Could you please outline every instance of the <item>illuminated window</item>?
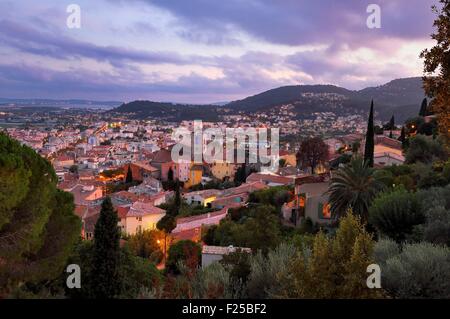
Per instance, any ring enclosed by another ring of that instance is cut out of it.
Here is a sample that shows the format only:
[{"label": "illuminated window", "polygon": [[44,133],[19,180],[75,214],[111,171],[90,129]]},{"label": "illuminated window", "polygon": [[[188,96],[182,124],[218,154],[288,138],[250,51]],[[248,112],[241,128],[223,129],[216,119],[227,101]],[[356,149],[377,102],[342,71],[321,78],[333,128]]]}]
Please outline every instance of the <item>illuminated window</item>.
[{"label": "illuminated window", "polygon": [[323,210],[322,215],[323,213],[323,218],[330,219],[331,217],[331,212],[330,205],[331,204],[327,203],[323,205]]},{"label": "illuminated window", "polygon": [[318,206],[318,217],[321,219],[331,219],[331,211],[329,203],[319,203]]},{"label": "illuminated window", "polygon": [[305,203],[306,197],[304,193],[301,193],[300,195],[299,193],[298,200],[299,207],[305,207]]}]

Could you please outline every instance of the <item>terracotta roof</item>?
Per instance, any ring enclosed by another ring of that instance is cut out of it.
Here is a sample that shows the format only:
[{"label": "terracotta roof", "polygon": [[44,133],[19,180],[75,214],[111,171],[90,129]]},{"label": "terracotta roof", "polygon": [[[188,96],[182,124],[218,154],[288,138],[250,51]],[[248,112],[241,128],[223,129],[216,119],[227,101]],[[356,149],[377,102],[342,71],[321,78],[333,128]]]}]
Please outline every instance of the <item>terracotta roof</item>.
[{"label": "terracotta roof", "polygon": [[253,181],[255,182],[248,182],[240,185],[240,186],[227,189],[224,190],[222,194],[226,196],[236,195],[244,193],[250,193],[259,190],[263,189],[268,188],[268,186],[262,182],[258,181]]},{"label": "terracotta roof", "polygon": [[129,210],[127,217],[135,217],[148,215],[155,214],[165,214],[166,211],[160,208],[154,206],[150,203],[146,203],[137,201],[139,202],[137,202],[133,203],[133,204]]},{"label": "terracotta roof", "polygon": [[204,190],[194,191],[183,194],[183,197],[190,196],[199,196],[203,198],[206,198],[214,196],[219,194],[222,191],[215,189],[208,189]]},{"label": "terracotta roof", "polygon": [[285,185],[293,184],[294,183],[294,179],[289,177],[282,176],[269,174],[253,173],[247,177],[246,182],[250,182],[259,181],[267,184],[271,183]]},{"label": "terracotta roof", "polygon": [[118,206],[117,209],[117,211],[119,219],[127,218],[126,217],[130,209],[130,207],[128,206]]},{"label": "terracotta roof", "polygon": [[134,162],[130,164],[133,165],[134,165],[144,169],[148,171],[152,171],[152,172],[156,171],[160,170],[159,169],[153,166],[149,163],[142,161],[138,161],[140,162]]},{"label": "terracotta roof", "polygon": [[121,199],[125,199],[130,201],[133,202],[138,200],[138,196],[130,192],[126,191],[121,191],[114,193],[109,196]]},{"label": "terracotta roof", "polygon": [[183,231],[200,227],[203,225],[211,225],[215,224],[215,225],[219,224],[222,219],[226,217],[228,209],[228,207],[222,208],[222,210],[210,213],[194,216],[182,218],[177,218],[177,224],[176,228],[171,233],[175,233]]},{"label": "terracotta roof", "polygon": [[309,175],[298,177],[295,180],[295,185],[299,185],[311,183],[320,183],[324,182],[329,179],[329,175],[327,174],[322,174],[318,175]]},{"label": "terracotta roof", "polygon": [[170,151],[165,149],[161,149],[161,150],[155,152],[153,157],[152,162],[161,163],[171,162],[172,160]]}]

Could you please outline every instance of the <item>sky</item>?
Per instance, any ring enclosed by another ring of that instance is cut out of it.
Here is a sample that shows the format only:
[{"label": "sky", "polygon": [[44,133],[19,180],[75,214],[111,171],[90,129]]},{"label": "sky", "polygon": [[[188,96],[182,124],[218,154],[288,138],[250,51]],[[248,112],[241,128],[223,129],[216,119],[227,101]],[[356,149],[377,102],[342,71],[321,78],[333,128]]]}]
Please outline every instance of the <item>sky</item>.
[{"label": "sky", "polygon": [[[283,85],[314,84],[333,84],[355,90],[370,86],[377,86],[398,78],[422,75],[422,60],[418,57],[421,51],[434,45],[430,38],[434,17],[430,7],[438,0],[193,0],[38,0],[0,0],[0,98],[71,98],[128,101],[140,99],[186,103],[211,103],[235,100]],[[381,10],[381,28],[368,28],[366,22],[371,12],[367,12],[368,4],[378,4]],[[66,10],[71,3],[80,7],[81,28],[69,28],[66,21],[70,14]]]}]

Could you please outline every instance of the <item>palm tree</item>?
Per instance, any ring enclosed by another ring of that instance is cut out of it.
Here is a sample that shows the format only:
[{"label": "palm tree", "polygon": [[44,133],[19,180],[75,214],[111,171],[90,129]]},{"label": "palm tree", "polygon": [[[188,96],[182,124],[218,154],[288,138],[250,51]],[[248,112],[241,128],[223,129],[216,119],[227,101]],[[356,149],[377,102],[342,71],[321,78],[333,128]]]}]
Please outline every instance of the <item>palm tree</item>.
[{"label": "palm tree", "polygon": [[351,208],[355,214],[361,216],[362,220],[367,220],[368,209],[374,198],[377,194],[385,185],[374,178],[374,169],[368,166],[369,163],[365,162],[361,157],[356,157],[348,164],[343,168],[338,170],[331,180],[331,183],[328,191],[330,207],[332,214],[336,219],[344,215]]}]

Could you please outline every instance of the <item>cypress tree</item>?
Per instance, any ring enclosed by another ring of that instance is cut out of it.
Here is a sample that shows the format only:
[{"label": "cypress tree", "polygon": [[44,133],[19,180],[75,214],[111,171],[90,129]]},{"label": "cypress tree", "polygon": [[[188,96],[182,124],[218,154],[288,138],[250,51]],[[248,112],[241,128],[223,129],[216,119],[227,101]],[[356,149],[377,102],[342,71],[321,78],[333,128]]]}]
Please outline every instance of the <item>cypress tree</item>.
[{"label": "cypress tree", "polygon": [[389,125],[390,126],[389,129],[392,130],[395,128],[395,119],[394,114],[393,114],[390,120]]},{"label": "cypress tree", "polygon": [[94,235],[93,260],[92,271],[92,290],[93,298],[98,298],[102,299],[115,297],[120,294],[121,283],[119,277],[120,248],[119,243],[120,237],[120,233],[118,225],[119,220],[117,214],[112,205],[111,199],[107,197],[102,204],[99,218],[95,226]]},{"label": "cypress tree", "polygon": [[372,99],[371,105],[366,135],[365,148],[364,157],[364,161],[369,167],[373,167],[374,161],[374,121],[373,116],[374,116],[373,112],[374,104]]},{"label": "cypress tree", "polygon": [[174,177],[174,172],[171,166],[168,171],[168,181],[173,181]]},{"label": "cypress tree", "polygon": [[128,165],[128,167],[125,183],[129,184],[130,183],[133,181],[132,171],[131,169],[131,165]]},{"label": "cypress tree", "polygon": [[400,137],[397,139],[400,141],[403,143],[404,143],[406,139],[405,135],[405,131],[404,127],[402,127]]},{"label": "cypress tree", "polygon": [[427,114],[427,100],[425,97],[422,102],[419,114],[419,116],[421,116],[425,117]]},{"label": "cypress tree", "polygon": [[180,185],[178,178],[176,181],[175,188],[175,205],[177,212],[178,212],[181,206],[181,202]]}]

